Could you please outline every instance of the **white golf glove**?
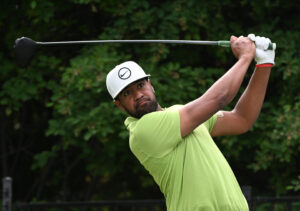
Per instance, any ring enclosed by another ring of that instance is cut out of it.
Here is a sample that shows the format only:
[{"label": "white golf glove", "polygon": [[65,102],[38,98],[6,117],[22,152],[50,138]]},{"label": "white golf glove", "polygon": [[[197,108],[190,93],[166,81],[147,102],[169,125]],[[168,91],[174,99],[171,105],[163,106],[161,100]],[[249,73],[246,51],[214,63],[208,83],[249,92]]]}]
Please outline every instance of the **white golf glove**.
[{"label": "white golf glove", "polygon": [[249,34],[248,37],[251,40],[255,42],[256,47],[256,51],[255,60],[257,64],[257,66],[261,66],[263,64],[273,64],[269,66],[273,66],[274,64],[276,44],[273,44],[273,49],[268,51],[269,43],[271,43],[271,40],[268,38],[257,36],[256,36],[253,34]]}]

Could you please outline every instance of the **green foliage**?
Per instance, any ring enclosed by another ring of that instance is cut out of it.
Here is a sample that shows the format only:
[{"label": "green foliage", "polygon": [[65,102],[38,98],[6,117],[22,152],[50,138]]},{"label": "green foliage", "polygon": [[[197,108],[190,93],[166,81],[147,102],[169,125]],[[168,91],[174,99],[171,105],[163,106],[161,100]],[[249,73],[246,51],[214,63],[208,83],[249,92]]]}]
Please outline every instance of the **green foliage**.
[{"label": "green foliage", "polygon": [[[246,0],[240,1],[218,0],[204,1],[159,1],[155,0],[109,1],[90,0],[52,1],[25,0],[20,3],[5,1],[1,3],[0,23],[2,37],[0,57],[0,102],[2,134],[2,152],[3,175],[11,175],[17,185],[27,183],[23,189],[28,191],[17,190],[15,195],[17,200],[43,199],[54,200],[137,198],[162,198],[160,192],[153,180],[130,152],[128,145],[128,133],[123,123],[126,116],[115,107],[106,89],[105,81],[107,73],[118,63],[128,60],[136,60],[150,75],[160,104],[165,107],[175,104],[184,104],[200,96],[229,68],[234,64],[235,60],[229,48],[209,46],[158,44],[112,44],[88,46],[59,46],[39,49],[28,67],[20,68],[16,66],[12,49],[13,41],[20,36],[27,36],[40,41],[99,39],[171,39],[228,40],[232,34],[239,36],[251,33],[269,37],[277,43],[276,64],[272,71],[269,87],[261,115],[253,128],[246,134],[239,136],[218,138],[217,142],[232,166],[242,184],[252,185],[258,193],[276,195],[291,193],[298,188],[298,184],[300,147],[300,94],[299,25],[296,17],[300,8],[296,2]],[[233,103],[225,109],[232,109]],[[250,72],[245,79],[249,79]]]},{"label": "green foliage", "polygon": [[300,190],[300,175],[297,177],[298,178],[291,181],[291,185],[287,186],[287,190],[294,190],[296,192]]}]

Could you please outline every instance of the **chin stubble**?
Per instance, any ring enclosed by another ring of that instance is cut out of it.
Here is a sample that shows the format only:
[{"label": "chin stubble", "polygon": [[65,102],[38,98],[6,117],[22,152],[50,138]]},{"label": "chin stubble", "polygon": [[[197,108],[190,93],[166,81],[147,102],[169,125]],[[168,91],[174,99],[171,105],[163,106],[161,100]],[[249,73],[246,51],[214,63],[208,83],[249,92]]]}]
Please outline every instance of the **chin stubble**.
[{"label": "chin stubble", "polygon": [[142,106],[136,105],[135,108],[136,112],[134,113],[130,112],[127,108],[125,108],[126,112],[131,116],[139,119],[140,118],[144,115],[152,112],[157,111],[158,105],[157,101],[155,98],[154,100],[150,100],[143,105]]}]

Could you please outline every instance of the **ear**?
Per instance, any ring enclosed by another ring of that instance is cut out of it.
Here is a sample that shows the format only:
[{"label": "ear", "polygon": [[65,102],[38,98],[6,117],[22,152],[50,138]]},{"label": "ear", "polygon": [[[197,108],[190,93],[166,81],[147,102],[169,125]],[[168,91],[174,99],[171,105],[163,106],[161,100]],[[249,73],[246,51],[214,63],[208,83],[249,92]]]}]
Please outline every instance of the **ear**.
[{"label": "ear", "polygon": [[113,101],[114,103],[120,110],[125,111],[124,107],[122,105],[119,100],[115,100]]}]

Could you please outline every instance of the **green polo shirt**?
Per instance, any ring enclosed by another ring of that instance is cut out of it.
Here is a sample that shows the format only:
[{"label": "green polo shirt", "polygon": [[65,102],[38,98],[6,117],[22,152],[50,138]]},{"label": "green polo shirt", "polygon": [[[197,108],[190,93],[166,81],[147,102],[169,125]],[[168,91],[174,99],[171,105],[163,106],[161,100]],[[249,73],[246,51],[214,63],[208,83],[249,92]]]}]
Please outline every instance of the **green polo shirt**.
[{"label": "green polo shirt", "polygon": [[217,119],[217,115],[212,116],[209,120],[197,127],[192,133],[181,139],[180,126],[179,106],[173,106],[162,111],[153,112],[145,115],[139,119],[129,117],[125,120],[125,124],[130,132],[130,139],[129,141],[130,149],[140,162],[149,172],[159,186],[166,199],[167,207],[169,211],[211,211],[222,211],[249,210],[246,200],[234,175],[229,165],[209,134]]}]

